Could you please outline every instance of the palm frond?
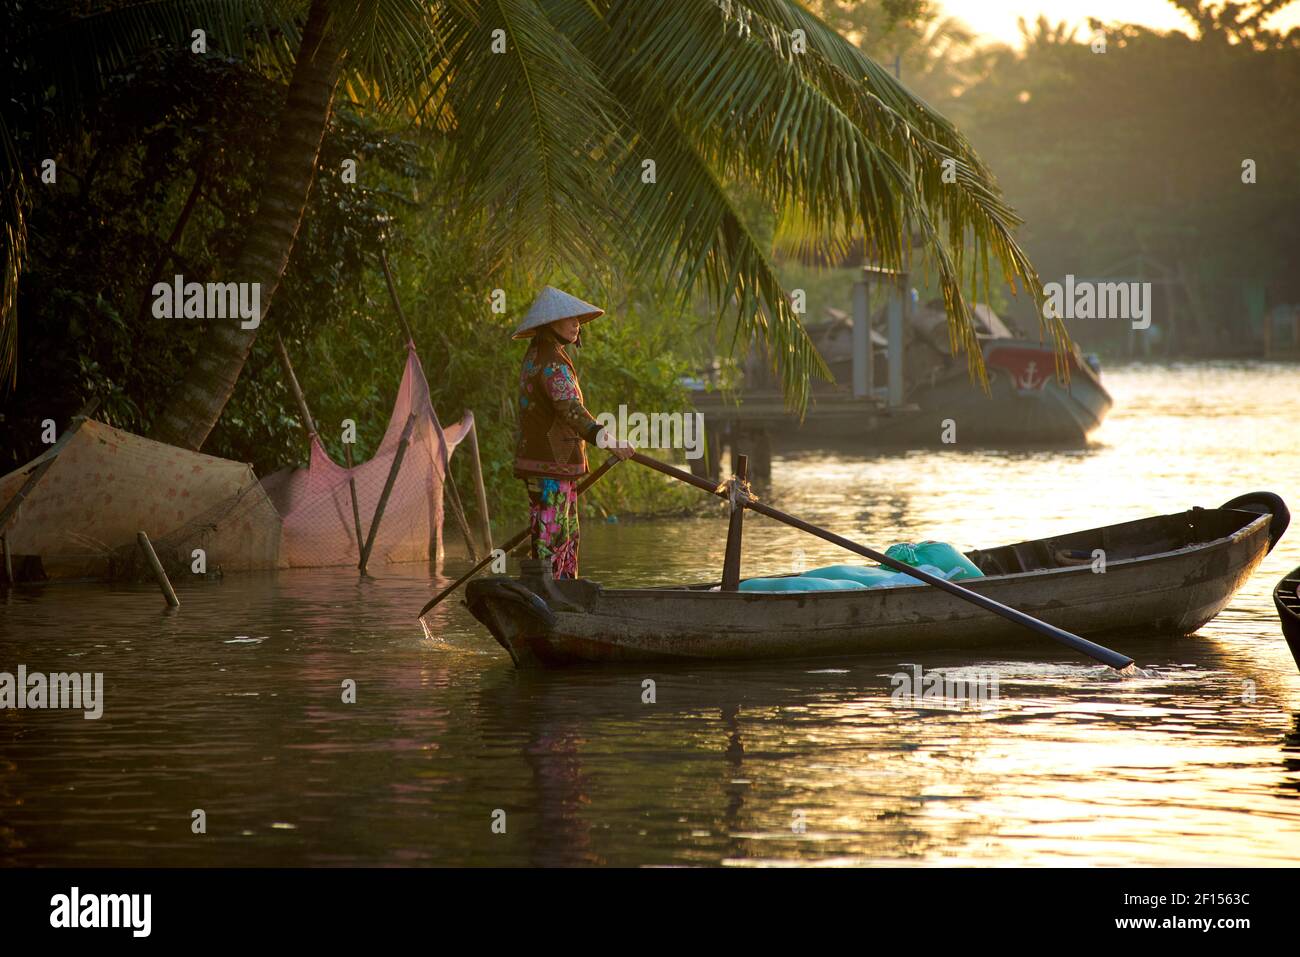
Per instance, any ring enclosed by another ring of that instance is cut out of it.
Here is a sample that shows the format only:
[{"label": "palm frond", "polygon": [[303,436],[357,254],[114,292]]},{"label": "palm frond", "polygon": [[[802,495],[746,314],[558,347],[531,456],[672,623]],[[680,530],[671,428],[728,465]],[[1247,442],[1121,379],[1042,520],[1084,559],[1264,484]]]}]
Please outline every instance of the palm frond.
[{"label": "palm frond", "polygon": [[442,74],[439,64],[446,58],[442,37],[448,15],[473,19],[476,14],[470,0],[446,0],[439,2],[424,0],[384,0],[380,2],[360,3],[336,0],[337,20],[331,27],[346,38],[347,82],[350,96],[359,107],[383,114],[414,114],[422,93],[427,94],[429,80]]},{"label": "palm frond", "polygon": [[[859,125],[885,135],[890,151],[907,164],[926,217],[918,219],[930,252],[941,267],[946,257],[957,274],[943,279],[952,347],[965,346],[972,371],[983,381],[983,368],[974,341],[962,284],[968,280],[973,299],[988,294],[990,256],[999,260],[1003,279],[1014,292],[1022,285],[1034,301],[1042,330],[1056,346],[1059,374],[1069,376],[1064,357],[1070,340],[1061,320],[1043,317],[1041,283],[1036,271],[1012,233],[1021,220],[1003,200],[994,178],[966,138],[945,118],[907,90],[899,81],[855,46],[793,0],[746,0],[746,7],[776,29],[776,38],[788,40],[796,29],[804,31],[808,51],[801,61],[809,74]],[[939,248],[940,228],[946,233],[948,253]],[[953,171],[952,182],[944,181],[945,163]]]},{"label": "palm frond", "polygon": [[50,74],[48,115],[75,124],[82,111],[103,88],[105,78],[130,66],[142,52],[164,46],[190,48],[194,30],[203,29],[208,50],[243,59],[286,76],[292,67],[292,55],[297,45],[302,4],[291,0],[136,0],[108,5],[88,13],[78,4],[63,4],[47,13],[46,19],[16,46],[23,48],[34,63],[43,64]]},{"label": "palm frond", "polygon": [[[920,231],[926,263],[936,270],[948,316],[952,352],[965,351],[972,377],[986,381],[967,297],[987,296],[991,254],[1001,262],[1003,279],[1040,295],[1037,274],[1011,234],[1019,220],[1002,200],[991,175],[961,134],[852,45],[791,0],[638,0],[634,3],[611,0],[602,7],[606,41],[601,63],[630,110],[644,115],[654,102],[671,109],[685,135],[725,178],[757,188],[776,210],[797,208],[805,243],[815,236],[824,249],[842,248],[855,235],[864,235],[881,265],[895,269],[907,267],[913,231]],[[805,32],[807,52],[794,50],[794,30]],[[1061,346],[1063,329],[1053,328],[1054,337]]]},{"label": "palm frond", "polygon": [[3,115],[0,113],[0,378],[11,389],[16,382],[18,317],[16,304],[18,284],[26,257],[27,237],[27,213],[30,199],[21,163]]},{"label": "palm frond", "polygon": [[646,102],[646,112],[634,113],[640,154],[656,159],[656,182],[650,185],[631,178],[640,174],[640,162],[633,162],[623,178],[631,201],[627,216],[635,225],[638,269],[647,274],[660,274],[676,281],[682,296],[701,286],[716,307],[719,320],[729,313],[734,317],[736,333],[733,341],[762,345],[781,379],[786,404],[801,413],[807,409],[810,376],[830,380],[830,372],[805,331],[767,253],[740,212],[707,158],[695,149],[666,103]]},{"label": "palm frond", "polygon": [[[728,190],[728,155],[705,134],[709,121],[681,108],[675,83],[659,76],[659,69],[691,70],[689,59],[673,51],[675,28],[683,25],[653,3],[656,14],[666,20],[664,33],[639,19],[640,5],[551,4],[556,21],[599,66],[623,108],[629,147],[618,158],[615,195],[623,207],[624,236],[631,245],[636,270],[670,280],[683,298],[698,289],[706,293],[720,320],[730,313],[735,321],[734,341],[763,344],[780,377],[787,402],[801,412],[807,407],[809,376],[831,377],[790,304],[766,249]],[[642,175],[646,159],[655,161],[654,182],[645,182]]]},{"label": "palm frond", "polygon": [[607,237],[601,235],[615,217],[608,195],[607,153],[620,136],[617,105],[592,63],[547,17],[534,0],[491,0],[480,5],[477,18],[449,17],[444,20],[445,82],[426,110],[432,114],[446,111],[453,117],[452,148],[445,173],[463,203],[491,210],[495,241],[515,244],[521,256],[535,249],[541,252],[548,268],[567,262],[600,262]]}]

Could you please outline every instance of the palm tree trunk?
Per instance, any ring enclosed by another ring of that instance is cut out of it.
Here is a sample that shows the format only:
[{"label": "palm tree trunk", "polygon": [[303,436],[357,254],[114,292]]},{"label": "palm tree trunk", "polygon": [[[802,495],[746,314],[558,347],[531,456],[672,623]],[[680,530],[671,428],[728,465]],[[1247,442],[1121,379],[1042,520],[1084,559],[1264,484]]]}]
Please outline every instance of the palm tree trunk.
[{"label": "palm tree trunk", "polygon": [[[323,136],[327,126],[343,53],[337,30],[331,28],[328,0],[312,0],[280,124],[268,160],[258,205],[229,281],[260,283],[260,319],[265,317],[288,262],[303,217]],[[193,450],[201,448],[231,396],[259,329],[242,329],[239,319],[211,320],[193,364],[180,383],[173,400],[151,427],[151,438]]]}]

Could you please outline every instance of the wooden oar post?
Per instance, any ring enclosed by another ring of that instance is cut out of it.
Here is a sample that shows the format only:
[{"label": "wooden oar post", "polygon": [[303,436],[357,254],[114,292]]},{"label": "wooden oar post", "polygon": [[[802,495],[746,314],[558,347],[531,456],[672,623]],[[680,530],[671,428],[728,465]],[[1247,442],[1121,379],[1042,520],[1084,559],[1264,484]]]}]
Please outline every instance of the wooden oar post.
[{"label": "wooden oar post", "polygon": [[180,603],[152,544],[144,530],[137,532],[137,544],[144,555],[157,581],[168,606],[172,608],[178,608]]},{"label": "wooden oar post", "polygon": [[722,591],[738,591],[742,542],[742,534],[744,510],[744,503],[737,498],[735,492],[738,488],[743,488],[747,478],[748,468],[748,455],[738,454],[736,458],[735,476],[730,503],[731,507],[725,553],[721,587]]}]

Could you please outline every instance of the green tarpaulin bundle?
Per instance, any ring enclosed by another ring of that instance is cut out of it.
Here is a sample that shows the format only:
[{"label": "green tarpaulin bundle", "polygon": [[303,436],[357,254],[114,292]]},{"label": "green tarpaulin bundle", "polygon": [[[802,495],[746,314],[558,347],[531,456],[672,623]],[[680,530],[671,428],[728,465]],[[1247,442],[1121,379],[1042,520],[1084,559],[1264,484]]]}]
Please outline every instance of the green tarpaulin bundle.
[{"label": "green tarpaulin bundle", "polygon": [[[922,584],[920,580],[881,566],[855,565],[830,565],[792,576],[747,579],[739,584],[740,591],[757,592],[810,592],[904,586]],[[892,546],[884,553],[890,557],[935,576],[951,580],[984,576],[982,572],[964,555],[949,543],[926,541],[918,544],[900,543]]]}]

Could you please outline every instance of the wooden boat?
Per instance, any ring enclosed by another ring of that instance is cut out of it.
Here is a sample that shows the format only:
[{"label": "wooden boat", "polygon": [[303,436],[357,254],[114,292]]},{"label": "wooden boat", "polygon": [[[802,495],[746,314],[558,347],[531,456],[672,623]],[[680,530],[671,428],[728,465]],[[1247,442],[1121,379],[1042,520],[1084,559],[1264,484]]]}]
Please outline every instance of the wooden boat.
[{"label": "wooden boat", "polygon": [[1273,596],[1280,620],[1283,633],[1298,668],[1300,668],[1300,568],[1297,568],[1281,580],[1274,589]]},{"label": "wooden boat", "polygon": [[[781,397],[780,383],[762,351],[753,351],[744,361],[741,403],[718,390],[712,375],[695,380],[691,403],[705,416],[706,428],[716,435],[749,435],[761,427],[778,447],[801,448],[866,444],[873,450],[884,446],[898,448],[946,448],[939,423],[952,416],[959,424],[962,447],[1085,447],[1114,404],[1101,378],[1099,362],[1072,346],[1059,358],[1052,344],[1042,342],[1036,329],[1030,337],[1016,333],[985,303],[972,303],[971,317],[988,376],[987,395],[971,382],[964,355],[954,357],[949,346],[948,319],[941,300],[905,310],[904,347],[901,354],[902,406],[883,413],[861,400],[853,400],[854,366],[854,321],[849,314],[830,308],[825,321],[805,323],[806,332],[833,375],[833,381],[811,385],[817,400],[801,420],[791,417]],[[889,380],[888,339],[872,328],[872,382],[882,387]],[[1056,379],[1058,360],[1069,366],[1069,385]],[[870,325],[880,328],[888,326],[883,305]]]},{"label": "wooden boat", "polygon": [[[1044,639],[967,602],[924,585],[831,592],[769,593],[712,590],[717,583],[657,588],[606,588],[588,579],[554,581],[534,567],[521,578],[492,577],[469,582],[466,602],[472,614],[487,627],[520,668],[556,667],[585,662],[664,662],[715,659],[806,658],[889,652],[912,654],[933,650],[1002,648],[1041,651]],[[988,577],[962,580],[962,585],[1083,637],[1094,639],[1192,634],[1221,611],[1284,532],[1290,516],[1278,495],[1257,491],[1214,509],[1201,508],[966,553]]]}]

